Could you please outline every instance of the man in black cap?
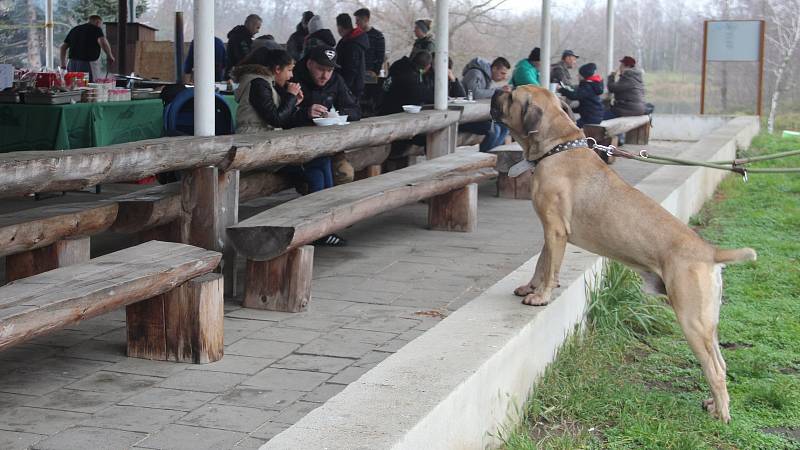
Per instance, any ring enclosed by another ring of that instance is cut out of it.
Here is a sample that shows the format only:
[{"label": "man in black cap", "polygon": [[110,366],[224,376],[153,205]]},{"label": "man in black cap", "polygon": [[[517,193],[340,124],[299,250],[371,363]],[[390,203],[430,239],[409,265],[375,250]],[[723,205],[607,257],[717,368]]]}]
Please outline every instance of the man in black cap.
[{"label": "man in black cap", "polygon": [[340,66],[336,63],[337,54],[334,48],[323,45],[310,48],[307,55],[295,66],[294,77],[295,81],[300,83],[304,96],[304,100],[295,115],[295,126],[311,125],[314,118],[325,117],[334,106],[339,115],[348,115],[348,121],[355,121],[360,119],[361,113],[358,103],[353,95],[347,87],[343,78],[334,71]]},{"label": "man in black cap", "polygon": [[[349,90],[342,76],[334,71],[340,67],[337,63],[337,54],[334,48],[324,45],[318,45],[309,49],[307,55],[295,66],[294,80],[301,85],[304,98],[293,118],[293,126],[300,126],[311,125],[314,118],[326,117],[334,107],[340,115],[348,115],[348,121],[358,121],[361,117],[361,111],[357,100]],[[347,161],[343,152],[332,157],[334,184],[341,184],[352,181],[354,177],[353,167]]]},{"label": "man in black cap", "polygon": [[569,70],[575,68],[577,64],[577,60],[579,57],[571,50],[565,50],[562,54],[561,60],[557,63],[551,66],[550,83],[561,83],[570,88],[574,88],[572,81],[571,75]]}]

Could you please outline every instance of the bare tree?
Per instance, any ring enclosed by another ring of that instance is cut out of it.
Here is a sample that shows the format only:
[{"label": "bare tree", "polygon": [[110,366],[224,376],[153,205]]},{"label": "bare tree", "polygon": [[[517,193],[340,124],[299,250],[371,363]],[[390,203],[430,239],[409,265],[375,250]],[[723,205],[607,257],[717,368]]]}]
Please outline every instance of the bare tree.
[{"label": "bare tree", "polygon": [[800,43],[800,0],[768,0],[766,5],[768,9],[767,14],[772,29],[767,35],[767,39],[776,51],[774,59],[768,58],[770,70],[774,77],[774,84],[770,104],[770,110],[767,122],[767,128],[770,133],[774,132],[775,117],[779,102],[783,93],[789,90],[791,86],[789,70],[792,57]]}]

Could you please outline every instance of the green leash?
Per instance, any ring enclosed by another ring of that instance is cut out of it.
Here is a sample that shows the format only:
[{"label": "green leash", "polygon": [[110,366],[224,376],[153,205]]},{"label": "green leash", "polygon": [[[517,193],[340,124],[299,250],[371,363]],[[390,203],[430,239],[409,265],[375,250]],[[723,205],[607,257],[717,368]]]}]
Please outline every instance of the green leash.
[{"label": "green leash", "polygon": [[594,139],[588,138],[592,147],[605,152],[609,156],[615,156],[647,163],[665,165],[672,165],[706,167],[721,170],[725,170],[737,173],[743,176],[744,181],[748,181],[748,173],[800,173],[800,168],[750,168],[745,166],[750,163],[776,159],[800,155],[800,150],[795,150],[768,155],[722,161],[712,161],[708,162],[689,160],[655,155],[651,155],[645,150],[640,151],[638,155],[619,149],[612,145],[608,146],[597,144]]}]

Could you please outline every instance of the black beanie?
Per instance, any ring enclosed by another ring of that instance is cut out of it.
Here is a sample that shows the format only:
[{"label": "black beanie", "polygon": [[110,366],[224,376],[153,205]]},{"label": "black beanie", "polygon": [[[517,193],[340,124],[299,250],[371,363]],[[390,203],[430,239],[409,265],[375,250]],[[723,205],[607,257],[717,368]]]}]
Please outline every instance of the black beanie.
[{"label": "black beanie", "polygon": [[595,74],[597,67],[595,63],[588,63],[581,66],[578,71],[581,76],[585,78],[587,78]]},{"label": "black beanie", "polygon": [[530,53],[528,57],[529,61],[536,62],[541,60],[540,55],[541,51],[539,47],[535,47]]}]

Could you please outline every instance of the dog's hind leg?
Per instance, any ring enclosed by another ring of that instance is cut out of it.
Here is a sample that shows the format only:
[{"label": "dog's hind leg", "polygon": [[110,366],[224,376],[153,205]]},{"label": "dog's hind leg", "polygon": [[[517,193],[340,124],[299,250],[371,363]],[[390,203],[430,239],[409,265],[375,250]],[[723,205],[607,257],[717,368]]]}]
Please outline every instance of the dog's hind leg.
[{"label": "dog's hind leg", "polygon": [[691,263],[684,269],[680,269],[670,275],[667,281],[667,289],[670,301],[690,346],[700,363],[712,393],[712,398],[703,402],[703,406],[715,417],[726,423],[730,421],[729,400],[726,383],[726,365],[719,348],[717,330],[721,297],[721,278],[719,266],[705,263]]}]

